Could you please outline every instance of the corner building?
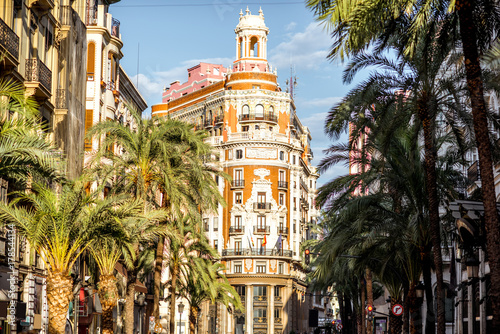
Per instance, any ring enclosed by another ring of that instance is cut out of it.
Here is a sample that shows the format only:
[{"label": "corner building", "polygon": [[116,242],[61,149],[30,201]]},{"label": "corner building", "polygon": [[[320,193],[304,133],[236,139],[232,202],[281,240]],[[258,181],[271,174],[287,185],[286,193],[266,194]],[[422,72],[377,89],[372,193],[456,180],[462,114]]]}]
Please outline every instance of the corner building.
[{"label": "corner building", "polygon": [[245,312],[238,314],[228,312],[222,305],[204,305],[198,325],[202,333],[243,333],[268,334],[308,332],[308,311],[313,305],[305,281],[306,273],[302,264],[300,244],[309,238],[313,238],[309,226],[316,223],[318,212],[315,207],[317,171],[311,165],[312,153],[310,147],[311,135],[307,127],[302,125],[296,114],[294,101],[290,93],[282,91],[277,82],[277,72],[267,61],[267,37],[269,31],[264,22],[264,16],[261,9],[258,15],[252,15],[247,8],[246,14],[240,13],[239,23],[236,28],[236,59],[229,69],[219,65],[203,63],[188,69],[188,81],[182,84],[177,80],[164,90],[163,103],[152,107],[152,116],[176,118],[193,123],[197,129],[207,129],[210,134],[209,140],[219,154],[218,158],[221,168],[233,178],[231,182],[218,180],[219,188],[227,203],[226,207],[220,206],[217,212],[204,214],[203,224],[206,232],[227,268],[226,275],[240,295],[245,306]]}]

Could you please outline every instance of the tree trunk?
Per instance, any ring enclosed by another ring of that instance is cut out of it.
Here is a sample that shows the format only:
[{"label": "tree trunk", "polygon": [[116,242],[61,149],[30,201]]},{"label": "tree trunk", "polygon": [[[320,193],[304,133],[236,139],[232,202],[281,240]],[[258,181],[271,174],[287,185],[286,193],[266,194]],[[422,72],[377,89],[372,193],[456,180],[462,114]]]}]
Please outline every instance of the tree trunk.
[{"label": "tree trunk", "polygon": [[408,295],[408,299],[410,319],[410,334],[422,334],[422,326],[421,305],[420,300],[418,300],[416,293],[416,285],[414,281],[410,287]]},{"label": "tree trunk", "polygon": [[113,308],[117,305],[118,295],[118,290],[116,284],[116,277],[113,275],[101,275],[100,280],[98,286],[98,292],[102,307],[102,334],[113,334],[114,330],[113,325]]},{"label": "tree trunk", "polygon": [[154,292],[153,311],[152,315],[159,321],[160,317],[159,310],[160,295],[161,283],[161,277],[163,264],[163,260],[164,238],[159,236],[156,254],[154,273]]},{"label": "tree trunk", "polygon": [[499,220],[496,205],[496,199],[492,156],[489,138],[481,70],[477,45],[477,31],[472,14],[476,5],[474,0],[457,0],[456,7],[459,17],[459,23],[465,61],[467,84],[470,96],[474,130],[478,152],[481,177],[481,189],[483,201],[488,259],[491,276],[491,288],[489,292],[493,316],[491,332],[500,333],[500,231]]},{"label": "tree trunk", "polygon": [[196,324],[198,316],[198,308],[199,307],[190,305],[189,324],[190,331],[189,334],[195,334],[196,332]]},{"label": "tree trunk", "polygon": [[170,328],[170,334],[175,334],[175,314],[176,306],[176,290],[177,274],[178,268],[176,267],[171,267],[170,270],[171,277],[170,296]]},{"label": "tree trunk", "polygon": [[418,114],[423,127],[425,151],[425,162],[426,186],[429,204],[429,215],[431,238],[433,249],[433,254],[436,276],[436,293],[437,315],[437,334],[445,334],[445,319],[444,296],[443,270],[440,231],[439,202],[437,191],[436,160],[437,160],[434,142],[434,126],[433,117],[430,116],[428,106],[429,98],[424,94],[418,103]]},{"label": "tree trunk", "polygon": [[124,333],[127,334],[134,334],[134,311],[135,293],[135,289],[137,277],[137,273],[136,270],[127,271],[126,301],[124,309],[125,328]]},{"label": "tree trunk", "polygon": [[405,282],[403,292],[404,290],[403,297],[403,308],[404,310],[402,316],[399,317],[402,318],[403,332],[404,334],[408,334],[409,332],[409,315],[408,298],[408,294],[409,290],[408,283],[406,283]]},{"label": "tree trunk", "polygon": [[[402,328],[402,316],[398,316],[394,315],[391,311],[389,317],[389,326],[390,334],[401,334]],[[402,301],[398,298],[391,297],[391,303],[390,301],[391,310],[393,306],[397,304],[398,304],[402,305]]]},{"label": "tree trunk", "polygon": [[422,269],[424,282],[426,303],[426,315],[425,334],[435,334],[435,322],[434,303],[432,283],[431,260],[429,251],[425,250],[421,253],[422,265]]},{"label": "tree trunk", "polygon": [[[366,268],[365,272],[366,278],[366,286],[367,300],[367,304],[372,306],[373,308],[373,292],[372,277],[372,273],[370,269]],[[370,334],[373,333],[373,319],[367,321],[366,332],[366,333]]]},{"label": "tree trunk", "polygon": [[360,283],[361,290],[360,297],[360,307],[360,317],[359,315],[361,325],[358,329],[358,333],[362,333],[363,334],[365,333],[366,325],[366,302],[365,304],[366,296],[366,287],[365,280],[363,276],[361,276]]},{"label": "tree trunk", "polygon": [[72,298],[73,281],[71,277],[61,272],[53,272],[49,271],[47,278],[47,299],[49,311],[49,334],[65,334],[66,316],[68,311],[70,299]]}]

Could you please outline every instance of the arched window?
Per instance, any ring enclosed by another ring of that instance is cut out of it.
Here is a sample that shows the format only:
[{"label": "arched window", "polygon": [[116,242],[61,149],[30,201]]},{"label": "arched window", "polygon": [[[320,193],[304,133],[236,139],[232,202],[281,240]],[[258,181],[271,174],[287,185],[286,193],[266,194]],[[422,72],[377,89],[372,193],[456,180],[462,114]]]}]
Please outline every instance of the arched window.
[{"label": "arched window", "polygon": [[95,62],[95,43],[92,42],[88,44],[87,64],[87,79],[88,81],[92,81],[94,80]]},{"label": "arched window", "polygon": [[264,107],[260,104],[255,107],[255,115],[257,118],[260,117],[264,117]]},{"label": "arched window", "polygon": [[244,43],[243,38],[240,38],[239,41],[239,57],[242,58],[244,57]]},{"label": "arched window", "polygon": [[252,36],[250,40],[250,57],[258,57],[259,55],[258,44],[258,39],[256,36]]},{"label": "arched window", "polygon": [[274,110],[273,106],[270,106],[269,109],[269,113],[271,116],[274,115]]}]

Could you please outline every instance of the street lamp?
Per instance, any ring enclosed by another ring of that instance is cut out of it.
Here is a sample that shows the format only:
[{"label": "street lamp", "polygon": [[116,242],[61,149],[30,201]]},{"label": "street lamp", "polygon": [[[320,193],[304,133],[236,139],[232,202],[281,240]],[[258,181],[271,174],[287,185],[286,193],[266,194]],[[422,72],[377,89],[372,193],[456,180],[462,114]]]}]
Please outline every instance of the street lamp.
[{"label": "street lamp", "polygon": [[465,264],[467,268],[467,274],[469,279],[478,278],[479,276],[479,266],[480,262],[479,261],[474,255],[470,254],[469,254],[465,260]]},{"label": "street lamp", "polygon": [[181,300],[181,302],[178,305],[179,315],[180,313],[179,326],[179,334],[181,334],[181,326],[182,314],[184,309],[184,305]]},{"label": "street lamp", "polygon": [[421,282],[419,282],[416,286],[415,288],[416,296],[418,299],[422,299],[424,297],[425,287],[423,283]]}]

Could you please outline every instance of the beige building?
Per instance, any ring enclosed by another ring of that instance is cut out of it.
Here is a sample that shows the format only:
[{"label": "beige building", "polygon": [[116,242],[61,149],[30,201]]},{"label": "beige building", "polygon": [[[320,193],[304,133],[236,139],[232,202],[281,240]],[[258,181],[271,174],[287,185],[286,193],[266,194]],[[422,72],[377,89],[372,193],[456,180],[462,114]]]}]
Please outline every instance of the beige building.
[{"label": "beige building", "polygon": [[[182,84],[176,80],[163,92],[163,103],[152,107],[152,114],[156,117],[168,116],[193,123],[196,127],[208,130],[211,135],[208,139],[218,154],[220,167],[233,178],[231,183],[218,179],[219,188],[228,205],[204,216],[203,222],[206,233],[227,267],[226,275],[241,297],[246,309],[242,314],[229,313],[222,305],[204,305],[199,322],[199,333],[245,333],[272,334],[310,331],[308,324],[308,311],[314,307],[325,308],[325,300],[320,296],[313,300],[305,282],[306,272],[302,263],[301,243],[312,237],[309,226],[316,224],[319,213],[315,206],[317,171],[312,165],[311,133],[297,116],[292,94],[279,88],[277,72],[267,61],[267,44],[268,32],[262,11],[253,16],[247,8],[246,14],[241,13],[236,29],[236,59],[228,69],[221,65],[203,63],[188,69],[188,81]],[[181,332],[188,320],[186,314],[175,323],[182,326]]]}]

